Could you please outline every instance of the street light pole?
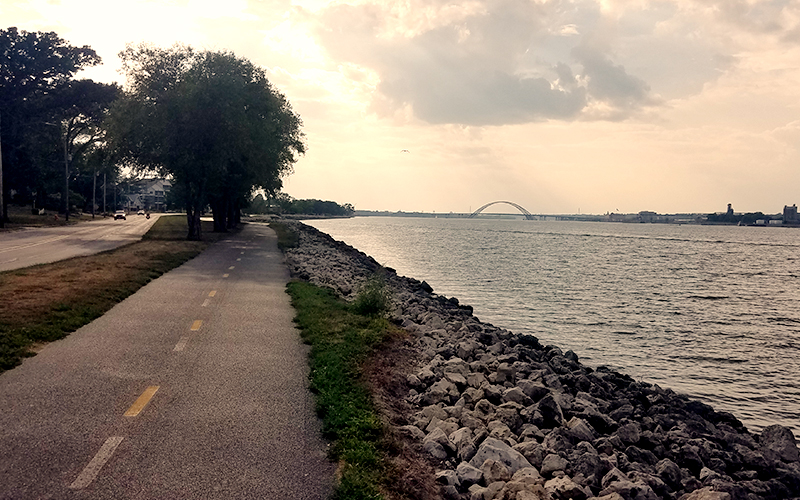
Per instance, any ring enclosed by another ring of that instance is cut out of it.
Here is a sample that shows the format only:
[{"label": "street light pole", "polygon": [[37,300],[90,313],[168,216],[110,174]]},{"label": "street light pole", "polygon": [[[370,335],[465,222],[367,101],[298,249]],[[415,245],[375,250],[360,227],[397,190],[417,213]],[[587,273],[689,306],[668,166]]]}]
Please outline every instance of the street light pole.
[{"label": "street light pole", "polygon": [[68,138],[68,129],[65,125],[63,146],[64,150],[65,174],[65,221],[68,222],[69,220],[69,157],[67,144]]},{"label": "street light pole", "polygon": [[97,175],[96,166],[94,169],[93,177],[93,181],[92,212],[92,219],[96,218],[95,217],[96,195],[96,183]]}]

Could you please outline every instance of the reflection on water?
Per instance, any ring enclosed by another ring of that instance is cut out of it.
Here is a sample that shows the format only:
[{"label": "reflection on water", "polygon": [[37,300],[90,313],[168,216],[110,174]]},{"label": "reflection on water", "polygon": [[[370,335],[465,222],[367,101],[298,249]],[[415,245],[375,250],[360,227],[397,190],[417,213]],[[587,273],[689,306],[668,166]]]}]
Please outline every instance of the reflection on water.
[{"label": "reflection on water", "polygon": [[504,220],[397,218],[373,218],[312,221],[308,223],[374,257],[378,262],[396,269],[400,274],[428,281],[439,294],[458,297],[462,303],[472,305],[479,319],[575,351],[588,366],[607,365],[641,379],[704,399],[716,408],[732,412],[754,431],[778,422],[800,434],[800,272],[797,268],[800,229]]}]

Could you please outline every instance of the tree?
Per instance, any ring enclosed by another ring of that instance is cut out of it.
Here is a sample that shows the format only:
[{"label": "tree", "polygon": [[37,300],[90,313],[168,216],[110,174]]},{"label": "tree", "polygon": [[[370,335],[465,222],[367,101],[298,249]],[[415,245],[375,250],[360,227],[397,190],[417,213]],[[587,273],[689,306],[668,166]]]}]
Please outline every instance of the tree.
[{"label": "tree", "polygon": [[29,138],[34,128],[42,128],[42,123],[46,121],[49,109],[47,105],[48,99],[65,86],[80,69],[100,64],[101,58],[88,46],[78,48],[70,45],[53,32],[32,32],[20,31],[14,26],[0,32],[0,228],[7,219],[7,192],[12,188],[17,189],[20,179],[29,179],[33,154]]},{"label": "tree", "polygon": [[281,177],[289,173],[298,155],[305,152],[300,120],[283,95],[271,86],[263,69],[229,52],[195,51],[190,47],[178,45],[168,49],[139,45],[129,46],[120,55],[127,78],[124,95],[112,108],[110,124],[112,143],[121,156],[137,163],[140,168],[156,169],[173,177],[177,192],[182,194],[187,214],[189,239],[200,239],[200,214],[210,203],[215,221],[215,230],[225,230],[237,222],[239,209],[258,188],[274,193],[281,185]]}]

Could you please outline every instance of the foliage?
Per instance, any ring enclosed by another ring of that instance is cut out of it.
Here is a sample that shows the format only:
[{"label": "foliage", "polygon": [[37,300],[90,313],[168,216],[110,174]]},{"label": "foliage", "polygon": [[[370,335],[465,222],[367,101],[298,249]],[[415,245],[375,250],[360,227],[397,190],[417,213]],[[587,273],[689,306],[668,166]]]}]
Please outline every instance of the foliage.
[{"label": "foliage", "polygon": [[272,193],[280,187],[282,177],[290,173],[297,156],[305,152],[300,118],[294,113],[285,97],[270,84],[263,69],[229,52],[195,51],[190,47],[178,45],[165,49],[144,44],[127,47],[120,55],[128,81],[124,96],[113,106],[109,126],[114,149],[123,158],[135,163],[139,169],[155,169],[172,176],[177,193],[181,193],[189,222],[189,239],[200,238],[199,214],[210,204],[214,216],[215,230],[224,230],[235,224],[239,209],[249,194],[260,188]]},{"label": "foliage", "polygon": [[[31,201],[34,191],[39,205],[44,205],[50,193],[61,193],[64,177],[64,120],[78,121],[78,117],[96,116],[92,113],[86,114],[88,109],[106,106],[113,97],[107,87],[87,80],[75,82],[71,78],[81,69],[99,64],[101,59],[89,46],[74,47],[53,32],[28,32],[13,27],[0,31],[0,137],[2,141],[2,161],[3,215],[8,201],[6,194],[12,190],[21,194],[22,201]],[[83,134],[87,129],[73,128],[67,131],[67,145],[84,144]],[[83,151],[66,151],[78,157]]]},{"label": "foliage", "polygon": [[387,470],[386,458],[381,450],[385,448],[383,425],[362,378],[362,365],[369,355],[392,332],[388,320],[354,314],[348,305],[335,297],[333,291],[302,282],[292,282],[287,287],[297,314],[295,321],[301,330],[303,338],[310,345],[311,387],[316,396],[318,413],[323,420],[323,431],[326,437],[332,440],[331,457],[340,462],[340,480],[333,498],[344,499],[381,499],[380,489]]},{"label": "foliage", "polygon": [[391,305],[391,295],[382,274],[374,273],[366,282],[363,286],[352,304],[353,310],[358,314],[366,316],[384,316],[389,312]]},{"label": "foliage", "polygon": [[260,194],[257,195],[251,200],[249,208],[250,213],[267,213],[276,207],[278,212],[286,214],[295,214],[329,216],[351,216],[355,210],[352,204],[346,203],[342,205],[332,201],[326,201],[314,199],[295,199],[285,193],[279,192],[275,196],[270,198],[271,203]]},{"label": "foliage", "polygon": [[732,213],[716,214],[710,214],[706,217],[709,222],[720,223],[726,223],[735,224],[739,223],[748,225],[753,224],[758,220],[763,220],[767,221],[781,217],[779,216],[770,216],[760,212],[756,212],[754,213],[736,214]]}]

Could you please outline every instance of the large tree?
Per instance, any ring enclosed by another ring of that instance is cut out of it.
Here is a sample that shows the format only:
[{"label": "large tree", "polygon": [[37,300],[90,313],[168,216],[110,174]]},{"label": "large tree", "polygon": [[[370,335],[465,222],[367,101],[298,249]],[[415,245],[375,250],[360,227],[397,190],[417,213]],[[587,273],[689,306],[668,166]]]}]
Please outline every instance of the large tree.
[{"label": "large tree", "polygon": [[36,145],[32,145],[30,140],[53,116],[50,104],[56,93],[63,91],[77,72],[83,68],[100,64],[100,57],[88,46],[74,47],[53,32],[28,32],[12,27],[0,31],[0,142],[2,146],[0,157],[0,228],[7,219],[7,192],[11,189],[19,189],[21,180],[32,179],[31,170],[35,168]]},{"label": "large tree", "polygon": [[196,51],[189,47],[178,45],[166,49],[145,45],[127,47],[120,55],[127,78],[124,96],[112,108],[110,127],[112,142],[120,156],[134,161],[142,168],[154,168],[173,177],[176,192],[182,195],[187,214],[189,239],[200,239],[200,215],[210,203],[214,216],[216,230],[224,230],[236,222],[239,208],[255,189],[276,190],[281,186],[281,178],[289,173],[298,155],[305,151],[300,120],[284,96],[271,85],[264,71],[247,60],[225,51]]}]

